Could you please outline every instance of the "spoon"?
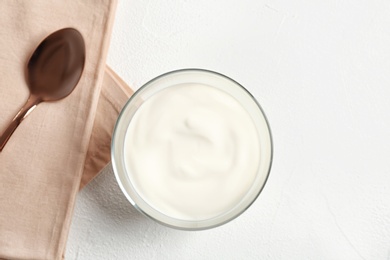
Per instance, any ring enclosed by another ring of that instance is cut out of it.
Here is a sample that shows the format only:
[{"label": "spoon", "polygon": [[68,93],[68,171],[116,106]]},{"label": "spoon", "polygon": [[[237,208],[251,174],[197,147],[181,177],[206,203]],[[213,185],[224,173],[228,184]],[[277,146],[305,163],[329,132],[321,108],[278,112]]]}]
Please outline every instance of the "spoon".
[{"label": "spoon", "polygon": [[26,79],[30,92],[30,96],[25,104],[16,115],[8,127],[0,137],[0,152],[2,151],[7,142],[18,126],[39,103],[44,102],[56,101],[67,97],[75,88],[80,78],[83,71],[85,60],[85,46],[83,38],[78,30],[71,28],[66,28],[54,32],[42,41],[32,55],[27,65],[26,74]]}]

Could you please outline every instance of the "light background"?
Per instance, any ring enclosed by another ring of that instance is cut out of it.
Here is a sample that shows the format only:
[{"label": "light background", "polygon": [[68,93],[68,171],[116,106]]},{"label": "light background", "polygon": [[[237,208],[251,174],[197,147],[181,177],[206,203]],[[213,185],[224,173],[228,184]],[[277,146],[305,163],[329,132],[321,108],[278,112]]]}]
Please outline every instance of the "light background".
[{"label": "light background", "polygon": [[79,194],[67,247],[66,259],[317,259],[383,259],[390,260],[390,1],[366,0],[329,0],[325,1],[301,0],[244,0],[238,1],[172,0],[168,1],[120,0],[118,7],[108,59],[108,63],[134,90],[155,76],[171,70],[190,67],[210,69],[226,74],[244,85],[259,101],[268,117],[274,137],[274,161],[270,177],[262,194],[249,210],[232,222],[216,229],[198,232],[188,232],[173,230],[155,223],[136,212],[126,200],[117,186],[111,168],[107,168]]}]

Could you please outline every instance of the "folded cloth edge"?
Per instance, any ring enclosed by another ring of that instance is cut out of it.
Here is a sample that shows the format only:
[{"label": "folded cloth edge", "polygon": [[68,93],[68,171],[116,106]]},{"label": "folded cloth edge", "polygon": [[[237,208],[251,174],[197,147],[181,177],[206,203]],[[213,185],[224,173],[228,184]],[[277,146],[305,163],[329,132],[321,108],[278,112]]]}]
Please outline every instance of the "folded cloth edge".
[{"label": "folded cloth edge", "polygon": [[[65,249],[67,238],[68,238],[71,221],[73,214],[75,205],[75,201],[84,167],[82,167],[77,175],[78,181],[76,180],[71,192],[69,209],[65,217],[62,232],[63,232],[58,244],[58,260],[62,255],[62,259],[64,259]],[[111,39],[110,34],[113,26],[117,4],[117,0],[112,0],[109,6],[108,19],[105,25],[104,32],[106,36],[103,41],[100,56],[103,61],[105,61],[108,53],[109,44]],[[101,62],[98,66],[96,72],[97,78],[95,84],[99,86],[99,90],[101,90],[101,84],[103,79],[104,73],[105,63],[106,62]],[[96,111],[97,101],[94,108],[91,113],[91,116],[95,116]],[[91,124],[91,129],[89,130],[90,134],[92,132],[93,124]],[[87,155],[87,150],[85,153],[85,158]]]},{"label": "folded cloth edge", "polygon": [[106,66],[104,76],[102,88],[96,113],[101,113],[95,115],[95,119],[89,143],[88,150],[84,165],[84,169],[80,184],[80,190],[91,181],[110,161],[110,148],[112,132],[118,116],[123,106],[134,92],[109,66]]}]

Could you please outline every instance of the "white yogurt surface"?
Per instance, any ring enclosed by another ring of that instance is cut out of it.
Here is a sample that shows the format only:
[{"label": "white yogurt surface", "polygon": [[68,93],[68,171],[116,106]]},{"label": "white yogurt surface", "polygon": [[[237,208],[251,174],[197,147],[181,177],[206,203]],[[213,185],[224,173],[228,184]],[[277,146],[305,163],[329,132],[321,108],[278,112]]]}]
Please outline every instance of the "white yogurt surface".
[{"label": "white yogurt surface", "polygon": [[254,181],[259,168],[260,154],[260,143],[256,128],[250,116],[234,97],[212,86],[188,83],[169,87],[158,92],[144,102],[136,112],[127,130],[124,150],[126,170],[135,188],[144,201],[165,215],[182,220],[202,220],[215,217],[231,209],[240,202],[252,185]]}]

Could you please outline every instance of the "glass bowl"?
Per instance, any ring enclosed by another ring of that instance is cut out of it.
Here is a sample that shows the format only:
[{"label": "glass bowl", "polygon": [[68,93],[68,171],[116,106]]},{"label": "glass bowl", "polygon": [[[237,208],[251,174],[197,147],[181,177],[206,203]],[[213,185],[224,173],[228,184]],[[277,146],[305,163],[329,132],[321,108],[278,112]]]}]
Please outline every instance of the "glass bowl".
[{"label": "glass bowl", "polygon": [[[140,212],[159,223],[173,228],[185,230],[200,230],[207,229],[219,226],[228,222],[240,215],[254,202],[261,192],[266,182],[269,175],[272,162],[273,149],[271,133],[267,119],[262,109],[256,100],[245,88],[235,81],[221,74],[212,71],[200,69],[183,69],[166,73],[155,78],[148,82],[135,92],[125,105],[120,114],[116,123],[113,134],[111,148],[111,156],[113,169],[118,183],[122,191],[131,204]],[[237,100],[251,117],[255,126],[259,139],[260,156],[258,169],[253,182],[246,193],[237,204],[217,216],[205,219],[194,220],[182,219],[165,214],[157,209],[147,202],[136,188],[132,180],[131,170],[126,168],[124,153],[125,141],[127,130],[132,121],[133,116],[146,100],[160,91],[172,86],[186,83],[194,83],[212,86],[228,94]]]}]

